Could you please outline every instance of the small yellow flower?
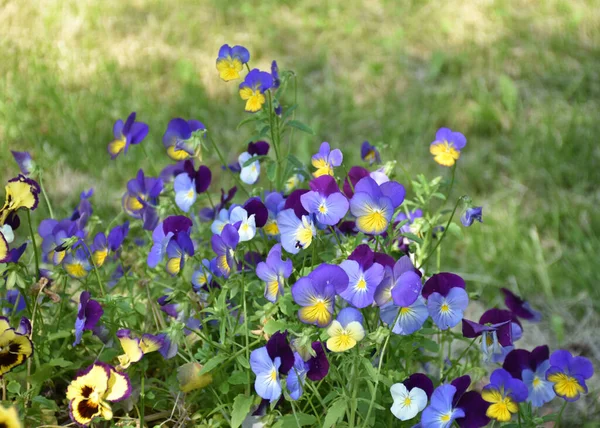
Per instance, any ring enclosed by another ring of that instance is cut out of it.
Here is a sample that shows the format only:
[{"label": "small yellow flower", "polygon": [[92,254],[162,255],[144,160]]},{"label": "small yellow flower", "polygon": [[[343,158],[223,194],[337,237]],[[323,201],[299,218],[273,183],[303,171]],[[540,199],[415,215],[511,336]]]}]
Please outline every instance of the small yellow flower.
[{"label": "small yellow flower", "polygon": [[203,366],[196,362],[191,362],[183,365],[178,368],[177,379],[178,379],[181,391],[186,393],[196,389],[204,388],[213,381],[211,373],[200,375]]},{"label": "small yellow flower", "polygon": [[20,428],[22,427],[17,410],[13,406],[6,408],[0,405],[0,427],[7,428]]}]

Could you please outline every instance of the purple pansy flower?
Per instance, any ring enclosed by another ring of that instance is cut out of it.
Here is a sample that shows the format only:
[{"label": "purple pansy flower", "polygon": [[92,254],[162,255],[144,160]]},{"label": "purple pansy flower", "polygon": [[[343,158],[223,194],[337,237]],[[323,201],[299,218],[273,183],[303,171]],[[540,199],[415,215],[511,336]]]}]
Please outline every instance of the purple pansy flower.
[{"label": "purple pansy flower", "polygon": [[503,364],[503,368],[509,372],[512,377],[523,380],[528,390],[528,396],[527,400],[535,407],[540,407],[552,400],[555,396],[552,382],[546,380],[546,374],[550,366],[548,345],[536,347],[532,352],[522,349],[515,349],[508,353]]},{"label": "purple pansy flower", "polygon": [[220,78],[226,81],[234,80],[240,78],[240,73],[243,69],[244,64],[248,63],[250,56],[249,52],[245,47],[237,45],[232,47],[225,43],[219,50],[216,62],[216,67],[220,74]]},{"label": "purple pansy flower", "polygon": [[260,262],[257,266],[256,273],[259,278],[265,282],[265,290],[264,295],[266,299],[272,302],[277,301],[278,297],[284,293],[284,287],[285,279],[289,278],[293,269],[292,260],[282,260],[282,250],[280,244],[276,244],[270,249],[266,262]]},{"label": "purple pansy flower", "polygon": [[273,88],[278,89],[281,83],[279,74],[279,70],[277,62],[273,59],[271,66],[271,74],[273,78]]},{"label": "purple pansy flower", "polygon": [[576,401],[580,396],[580,394],[587,393],[588,389],[585,380],[591,378],[595,372],[592,364],[589,359],[579,356],[574,357],[569,351],[563,350],[558,350],[553,352],[549,359],[550,367],[546,373],[546,380],[552,382],[555,394],[568,401]]},{"label": "purple pansy flower", "polygon": [[381,161],[379,152],[375,146],[371,145],[368,141],[364,141],[361,146],[361,159],[368,162],[371,166],[374,163],[380,163]]},{"label": "purple pansy flower", "polygon": [[512,316],[510,311],[493,308],[487,311],[482,315],[478,323],[465,319],[462,320],[462,332],[464,337],[469,338],[474,338],[482,336],[482,342],[481,347],[485,361],[490,361],[493,355],[502,354],[502,347],[512,346],[513,342],[512,333]]},{"label": "purple pansy flower", "polygon": [[313,238],[316,234],[316,229],[310,217],[306,215],[302,215],[300,219],[292,208],[279,212],[276,220],[280,234],[282,247],[288,252],[292,254],[297,254],[301,249],[305,249],[311,245]]},{"label": "purple pansy flower", "polygon": [[227,224],[223,229],[220,235],[213,235],[211,239],[212,248],[217,256],[216,260],[218,271],[226,278],[230,275],[231,271],[235,265],[235,250],[239,242],[239,235],[234,226]]},{"label": "purple pansy flower", "polygon": [[212,175],[210,169],[202,164],[197,171],[195,170],[192,162],[188,160],[184,164],[184,171],[176,176],[174,181],[175,201],[178,207],[184,212],[188,212],[191,207],[197,198],[197,194],[205,192],[208,188],[210,184]]},{"label": "purple pansy flower", "polygon": [[264,199],[266,207],[268,211],[268,218],[263,228],[264,233],[269,237],[277,237],[279,234],[279,228],[277,222],[277,216],[284,208],[285,200],[282,194],[278,192],[271,192],[266,195]]},{"label": "purple pansy flower", "polygon": [[510,311],[514,313],[518,317],[533,322],[538,322],[542,319],[541,313],[535,310],[530,307],[529,303],[519,297],[506,288],[500,288],[505,297],[505,304]]},{"label": "purple pansy flower", "polygon": [[294,355],[294,364],[292,369],[289,373],[286,380],[286,385],[289,391],[292,400],[298,400],[301,396],[303,392],[303,387],[306,381],[307,373],[309,368],[309,364],[303,360],[299,353],[295,352]]},{"label": "purple pansy flower", "polygon": [[436,388],[431,397],[429,406],[424,409],[421,418],[421,426],[429,428],[449,428],[457,418],[461,418],[465,416],[464,410],[457,408],[453,405],[453,399],[457,389],[455,386],[448,384],[442,384]]},{"label": "purple pansy flower", "polygon": [[308,276],[301,278],[292,286],[291,290],[294,301],[302,307],[298,312],[299,319],[304,323],[316,325],[320,327],[326,327],[331,323],[334,309],[336,289],[343,289],[347,287],[349,280],[348,276],[341,267],[327,264],[321,264],[311,272]]},{"label": "purple pansy flower", "polygon": [[461,222],[463,226],[468,227],[472,225],[475,220],[480,221],[478,222],[483,223],[482,218],[482,207],[473,207],[465,210],[465,211],[461,217]]},{"label": "purple pansy flower", "polygon": [[374,263],[374,254],[370,247],[365,244],[360,244],[347,259],[339,265],[345,272],[350,280],[347,284],[341,283],[336,288],[336,293],[357,308],[363,308],[373,304],[375,291],[382,280],[384,276],[384,267],[378,263]]},{"label": "purple pansy flower", "polygon": [[256,228],[261,228],[265,226],[268,220],[269,216],[269,211],[266,206],[259,197],[253,197],[245,201],[247,202],[243,205],[244,211],[245,209],[249,217],[250,216],[254,215]]},{"label": "purple pansy flower", "polygon": [[174,118],[169,122],[166,130],[162,138],[163,144],[167,151],[167,155],[172,159],[176,161],[180,161],[188,159],[194,156],[199,156],[200,150],[200,142],[191,137],[198,131],[204,131],[206,128],[202,122],[195,120],[191,120],[187,121],[181,118]]},{"label": "purple pansy flower", "polygon": [[478,428],[486,426],[490,420],[486,415],[489,404],[483,400],[480,393],[476,391],[467,391],[471,383],[471,377],[467,375],[454,379],[451,383],[456,389],[453,399],[453,406],[462,410],[466,416],[455,419],[458,426],[462,428]]},{"label": "purple pansy flower", "polygon": [[330,146],[328,142],[323,142],[320,146],[318,153],[312,156],[311,160],[312,166],[317,170],[312,174],[317,178],[323,175],[333,175],[333,168],[341,165],[343,161],[343,155],[340,149],[331,150]]},{"label": "purple pansy flower", "polygon": [[282,375],[286,375],[291,370],[294,363],[294,357],[293,352],[287,338],[288,334],[287,332],[275,332],[268,340],[266,347],[270,357],[273,360],[280,357],[281,364],[279,367],[279,373]]},{"label": "purple pansy flower", "polygon": [[25,151],[23,152],[15,151],[11,151],[12,154],[22,174],[28,175],[32,172],[35,167],[35,164],[29,152]]},{"label": "purple pansy flower", "polygon": [[277,357],[273,359],[269,354],[266,346],[253,350],[250,356],[250,365],[252,370],[256,376],[255,385],[255,391],[259,396],[272,402],[278,399],[281,395],[282,389],[279,376],[279,369],[281,365],[281,358]]},{"label": "purple pansy flower", "polygon": [[350,212],[357,218],[356,223],[357,228],[362,232],[367,234],[378,235],[385,232],[393,216],[394,210],[403,203],[405,192],[404,187],[395,181],[390,181],[378,186],[375,180],[370,177],[364,177],[358,182],[354,188],[354,194],[350,202]]},{"label": "purple pansy flower", "polygon": [[115,159],[120,153],[127,153],[130,145],[135,145],[141,143],[148,134],[149,128],[147,124],[142,122],[136,122],[136,112],[132,112],[124,123],[121,119],[116,121],[113,127],[113,133],[114,139],[108,146],[108,151],[111,156],[111,159]]},{"label": "purple pansy flower", "polygon": [[242,100],[246,101],[245,110],[253,113],[261,110],[263,105],[266,101],[264,92],[271,88],[273,84],[273,77],[269,73],[261,71],[257,69],[252,69],[246,76],[244,81],[239,86],[239,94]]},{"label": "purple pansy flower", "polygon": [[349,208],[349,203],[346,197],[340,191],[335,179],[329,175],[323,175],[312,180],[309,184],[311,191],[303,194],[300,197],[302,205],[309,214],[314,214],[317,220],[322,224],[330,226],[336,225],[346,214]]},{"label": "purple pansy flower", "polygon": [[122,225],[117,225],[109,232],[107,240],[108,240],[108,247],[110,251],[114,252],[118,251],[121,247],[123,243],[129,232],[129,221],[125,221]]},{"label": "purple pansy flower", "polygon": [[454,132],[448,128],[441,128],[437,131],[435,141],[430,144],[430,153],[434,155],[434,159],[438,164],[449,167],[454,165],[460,156],[460,152],[466,145],[467,141],[464,135],[459,132]]},{"label": "purple pansy flower", "polygon": [[317,382],[321,380],[328,374],[329,368],[329,361],[327,356],[326,351],[321,342],[313,342],[311,346],[315,355],[310,358],[307,362],[308,366],[307,378],[314,382]]},{"label": "purple pansy flower", "polygon": [[392,300],[380,307],[380,316],[381,320],[391,326],[395,319],[397,321],[392,328],[393,333],[401,335],[409,335],[421,329],[425,322],[429,316],[429,312],[425,301],[422,297],[418,297],[411,305],[404,307],[396,306]]},{"label": "purple pansy flower", "polygon": [[528,391],[526,385],[519,379],[515,378],[506,370],[499,368],[494,371],[490,377],[490,383],[482,390],[482,399],[491,404],[486,411],[486,416],[492,419],[502,422],[507,422],[511,419],[512,415],[518,412],[518,404],[526,400],[528,395]]},{"label": "purple pansy flower", "polygon": [[190,236],[192,221],[188,218],[184,216],[169,216],[154,229],[152,237],[153,241],[153,245],[151,250],[148,255],[147,263],[149,267],[154,268],[161,262],[165,254],[168,256],[167,271],[173,275],[177,274],[183,266],[185,255],[192,256],[194,253],[194,246]]},{"label": "purple pansy flower", "polygon": [[455,274],[443,272],[434,275],[426,281],[422,291],[423,297],[427,299],[427,305],[430,315],[435,323],[439,328],[444,330],[455,326],[461,321],[464,311],[468,305],[468,295],[465,289],[465,282],[461,277]]},{"label": "purple pansy flower", "polygon": [[158,203],[158,197],[163,189],[163,181],[159,178],[145,177],[143,170],[139,169],[136,178],[131,180],[127,184],[127,191],[122,199],[122,204],[126,213],[135,218],[142,219],[144,223],[143,226],[145,230],[153,230],[158,222],[158,216],[155,208]]},{"label": "purple pansy flower", "polygon": [[104,263],[108,254],[108,242],[106,236],[103,232],[96,233],[96,235],[90,248],[90,251],[92,255],[92,261],[96,267],[101,267]]},{"label": "purple pansy flower", "polygon": [[91,296],[88,291],[83,291],[80,296],[80,301],[78,305],[78,312],[75,324],[75,339],[73,346],[78,345],[81,341],[83,333],[86,330],[94,331],[100,319],[104,312],[99,302],[96,301],[90,298]]}]

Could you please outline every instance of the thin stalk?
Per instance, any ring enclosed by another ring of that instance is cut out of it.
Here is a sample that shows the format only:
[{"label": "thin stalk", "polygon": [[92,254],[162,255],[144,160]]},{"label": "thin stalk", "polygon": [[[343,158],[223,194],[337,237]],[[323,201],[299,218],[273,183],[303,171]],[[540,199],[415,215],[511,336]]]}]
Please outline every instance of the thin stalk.
[{"label": "thin stalk", "polygon": [[[471,347],[475,342],[477,338],[473,338],[473,339],[470,343],[463,351],[455,361],[458,362],[464,357]],[[457,364],[453,364],[450,368],[444,375],[441,379],[441,383],[445,382],[444,381],[448,376],[448,375],[456,365]]]},{"label": "thin stalk", "polygon": [[154,175],[158,175],[158,171],[154,165],[154,164],[145,147],[143,144],[140,144],[141,147],[143,152],[149,163]]},{"label": "thin stalk", "polygon": [[36,279],[39,280],[41,276],[40,275],[39,259],[39,255],[36,242],[35,235],[32,224],[30,210],[27,209],[26,212],[27,212],[27,216],[30,234],[32,240],[32,244],[34,253],[34,258],[36,270]]},{"label": "thin stalk", "polygon": [[559,428],[561,423],[562,415],[568,402],[566,399],[561,407],[561,408],[557,417],[557,419],[556,428]]},{"label": "thin stalk", "polygon": [[[242,296],[243,302],[244,324],[244,330],[246,349],[245,347],[246,360],[250,362],[249,341],[249,337],[248,322],[246,302],[246,288],[243,279],[244,279],[242,275]],[[246,370],[247,375],[246,392],[247,395],[250,395],[250,388],[251,382],[250,371]]]},{"label": "thin stalk", "polygon": [[140,418],[140,427],[144,427],[145,411],[145,375],[143,372],[141,375],[141,381],[140,402],[140,408],[139,406],[140,412],[139,416]]},{"label": "thin stalk", "polygon": [[95,274],[96,278],[98,282],[102,298],[106,295],[104,286],[99,273],[98,268],[95,262],[92,254],[90,250],[85,242],[81,241],[83,246],[86,250],[90,258]]},{"label": "thin stalk", "polygon": [[45,201],[51,218],[54,218],[54,215],[51,204],[44,187],[43,182],[42,175],[40,174],[38,178],[39,178],[39,183],[41,191]]},{"label": "thin stalk", "polygon": [[239,187],[240,187],[241,191],[242,189],[247,196],[250,196],[250,193],[246,190],[237,174],[236,174],[227,167],[227,163],[224,158],[218,147],[209,133],[208,138],[216,152],[223,166],[225,166],[226,170],[229,171]]},{"label": "thin stalk", "polygon": [[267,91],[268,98],[269,118],[269,124],[271,136],[271,140],[275,150],[276,158],[276,175],[275,182],[277,188],[280,188],[281,170],[281,159],[279,149],[279,144],[278,139],[275,138],[274,120],[274,113],[272,97],[271,92]]}]

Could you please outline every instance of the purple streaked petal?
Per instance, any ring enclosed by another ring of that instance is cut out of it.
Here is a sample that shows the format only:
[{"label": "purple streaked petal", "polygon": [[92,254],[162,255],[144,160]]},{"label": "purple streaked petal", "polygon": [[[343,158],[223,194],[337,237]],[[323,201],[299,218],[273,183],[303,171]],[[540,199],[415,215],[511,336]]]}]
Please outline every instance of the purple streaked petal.
[{"label": "purple streaked petal", "polygon": [[394,208],[395,209],[401,205],[404,200],[406,192],[404,186],[397,182],[393,181],[389,181],[379,186],[382,194],[387,197],[391,200]]},{"label": "purple streaked petal", "polygon": [[451,289],[458,287],[464,289],[466,288],[465,281],[459,276],[455,274],[446,272],[441,272],[443,273],[436,274],[427,280],[423,288],[422,293],[423,297],[427,299],[431,294],[436,292],[444,296],[448,295]]},{"label": "purple streaked petal", "polygon": [[408,307],[414,303],[420,295],[422,287],[421,279],[420,276],[413,271],[408,271],[400,275],[391,291],[391,295],[394,302],[397,306]]}]

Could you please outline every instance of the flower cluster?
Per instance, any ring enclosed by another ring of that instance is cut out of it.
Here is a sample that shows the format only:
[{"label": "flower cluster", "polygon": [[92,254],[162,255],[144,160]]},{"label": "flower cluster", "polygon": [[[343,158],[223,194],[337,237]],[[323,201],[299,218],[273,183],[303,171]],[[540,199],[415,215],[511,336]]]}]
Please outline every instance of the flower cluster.
[{"label": "flower cluster", "polygon": [[[160,172],[155,166],[159,159],[147,158],[152,169],[142,169],[122,187],[121,213],[105,220],[94,210],[97,197],[92,190],[81,192],[76,208],[56,218],[42,184],[42,172],[28,152],[13,152],[22,174],[7,182],[5,203],[0,210],[0,259],[4,284],[0,322],[0,374],[16,407],[0,408],[0,426],[17,426],[20,411],[31,426],[56,425],[71,422],[84,427],[119,418],[118,425],[249,426],[258,420],[266,426],[389,426],[407,421],[405,426],[474,428],[517,420],[526,427],[563,417],[551,402],[558,397],[566,403],[586,395],[594,369],[589,358],[542,345],[530,351],[516,347],[531,323],[540,321],[543,315],[510,289],[502,288],[505,308],[486,306],[478,318],[467,307],[478,295],[476,281],[441,268],[448,230],[459,228],[454,216],[460,203],[464,228],[483,221],[483,209],[463,195],[452,210],[432,200],[451,201],[455,171],[467,142],[464,134],[440,127],[429,149],[436,163],[450,168],[451,177],[400,183],[392,163],[384,163],[383,145],[364,142],[352,150],[325,141],[304,163],[294,155],[293,130],[313,132],[295,117],[297,107],[286,91],[296,75],[272,62],[269,72],[250,67],[250,52],[243,46],[222,45],[216,60],[217,76],[225,82],[240,80],[237,90],[248,114],[239,126],[251,125],[256,131],[244,144],[223,152],[209,123],[175,117],[160,129],[164,153]],[[133,114],[114,123],[108,153],[117,162],[141,145],[152,145],[148,127]],[[44,203],[49,217],[40,220],[35,234],[30,213]],[[16,231],[25,212],[30,232]],[[202,164],[218,157],[218,169]]]}]

